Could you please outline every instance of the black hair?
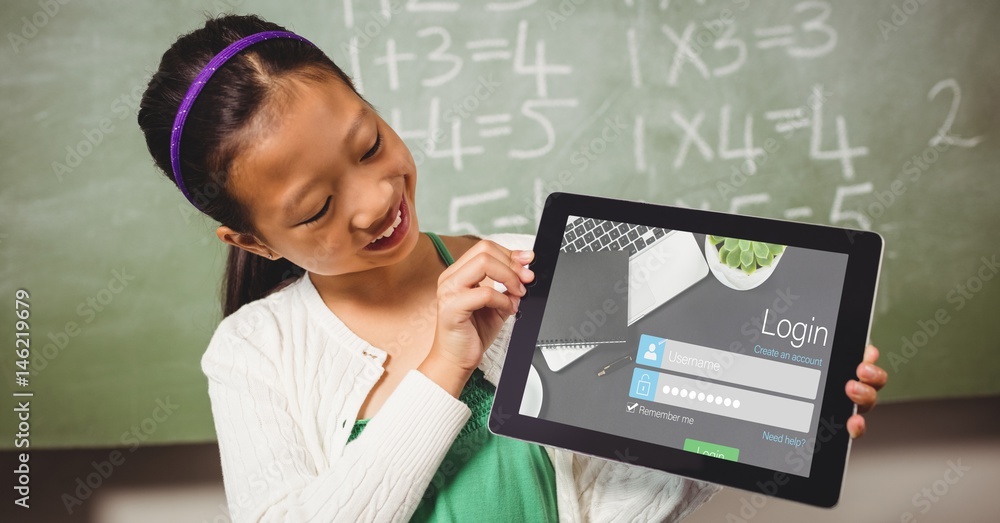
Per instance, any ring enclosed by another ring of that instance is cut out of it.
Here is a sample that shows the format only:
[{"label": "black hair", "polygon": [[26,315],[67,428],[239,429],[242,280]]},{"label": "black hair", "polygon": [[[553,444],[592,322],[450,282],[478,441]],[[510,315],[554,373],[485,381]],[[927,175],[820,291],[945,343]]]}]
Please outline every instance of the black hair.
[{"label": "black hair", "polygon": [[[332,77],[341,80],[359,96],[350,78],[318,48],[296,39],[274,38],[255,44],[243,50],[220,67],[205,85],[188,113],[181,139],[180,167],[185,185],[197,204],[206,215],[238,232],[266,240],[252,225],[247,208],[237,200],[228,184],[230,164],[254,132],[259,131],[262,122],[274,117],[274,106],[285,86],[280,80],[294,76],[309,81],[323,81]],[[203,27],[183,35],[163,54],[157,71],[152,75],[140,103],[138,121],[155,164],[175,184],[170,157],[170,138],[175,116],[188,88],[206,63],[235,40],[260,32],[287,29],[253,15],[223,15],[208,19]],[[230,244],[221,294],[224,318],[245,304],[263,297],[302,276],[305,270],[286,259],[270,260]]]}]

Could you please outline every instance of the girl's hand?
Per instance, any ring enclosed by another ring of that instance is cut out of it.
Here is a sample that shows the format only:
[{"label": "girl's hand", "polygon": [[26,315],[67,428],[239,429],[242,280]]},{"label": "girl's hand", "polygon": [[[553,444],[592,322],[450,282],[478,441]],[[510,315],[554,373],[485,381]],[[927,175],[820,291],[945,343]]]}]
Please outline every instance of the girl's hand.
[{"label": "girl's hand", "polygon": [[860,438],[866,430],[865,421],[861,414],[867,412],[873,408],[877,401],[877,393],[887,382],[887,372],[875,364],[880,352],[874,345],[868,345],[865,350],[863,361],[858,367],[857,375],[860,380],[849,380],[846,386],[846,391],[849,398],[858,405],[858,413],[849,418],[847,424],[848,431],[852,438]]},{"label": "girl's hand", "polygon": [[[430,377],[457,396],[469,375],[481,362],[485,349],[494,341],[506,319],[517,310],[520,300],[526,292],[523,283],[533,280],[533,272],[523,266],[532,260],[532,251],[512,251],[490,240],[481,240],[467,251],[441,274],[438,280],[436,329],[432,348],[420,369],[436,375]],[[507,290],[502,293],[493,288],[493,280],[503,284]],[[444,377],[450,374],[456,378],[449,380]]]}]

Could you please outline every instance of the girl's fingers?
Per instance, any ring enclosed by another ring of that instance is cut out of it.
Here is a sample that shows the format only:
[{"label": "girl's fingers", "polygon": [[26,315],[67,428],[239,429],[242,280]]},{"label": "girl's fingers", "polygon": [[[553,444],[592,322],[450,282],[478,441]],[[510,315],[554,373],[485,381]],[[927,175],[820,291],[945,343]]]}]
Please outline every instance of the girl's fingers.
[{"label": "girl's fingers", "polygon": [[875,406],[877,399],[877,393],[873,387],[856,380],[848,380],[846,387],[846,391],[849,398],[858,405],[858,413],[864,413],[869,411]]},{"label": "girl's fingers", "polygon": [[496,309],[502,316],[508,316],[516,311],[520,298],[505,295],[492,288],[483,286],[464,290],[453,294],[439,302],[439,307],[454,314],[458,312],[462,318],[467,317],[476,311],[486,307]]},{"label": "girl's fingers", "polygon": [[874,345],[868,345],[865,350],[863,361],[858,367],[856,371],[858,378],[864,383],[870,386],[877,391],[884,387],[888,378],[887,372],[875,363],[879,356],[879,351]]},{"label": "girl's fingers", "polygon": [[859,414],[855,414],[850,417],[847,422],[847,428],[849,433],[852,438],[857,439],[864,435],[866,428],[865,418]]},{"label": "girl's fingers", "polygon": [[849,380],[846,386],[846,391],[849,398],[858,405],[857,414],[852,415],[847,422],[847,429],[852,438],[856,439],[864,435],[866,428],[866,423],[864,418],[861,414],[868,412],[877,404],[877,391],[885,385],[888,377],[886,371],[875,364],[879,356],[879,350],[873,345],[867,345],[864,352],[863,361],[857,368],[857,375],[860,380]]},{"label": "girl's fingers", "polygon": [[876,391],[885,386],[888,376],[885,370],[871,363],[863,362],[857,367],[857,376],[862,382],[870,386]]},{"label": "girl's fingers", "polygon": [[527,292],[521,280],[530,281],[532,272],[525,268],[512,258],[499,258],[497,253],[486,249],[466,260],[446,277],[439,280],[439,289],[445,294],[459,292],[463,289],[471,288],[479,285],[486,278],[502,283],[512,295],[521,297]]},{"label": "girl's fingers", "polygon": [[[519,271],[523,270],[525,265],[531,261],[533,254],[531,250],[511,250],[496,243],[489,240],[482,240],[474,245],[442,273],[439,278],[439,283],[444,280],[449,278],[475,257],[483,253],[491,254],[496,258],[510,265],[512,269]],[[530,276],[524,281],[530,281]]]},{"label": "girl's fingers", "polygon": [[[523,296],[526,291],[517,274],[510,264],[494,257],[493,253],[481,252],[460,267],[441,285],[445,293],[454,292],[460,292],[464,289],[476,287],[486,278],[502,283],[512,295]],[[483,285],[482,286],[492,288],[492,285]]]},{"label": "girl's fingers", "polygon": [[863,358],[863,361],[871,363],[875,363],[879,356],[879,352],[877,348],[873,345],[870,344],[866,346]]},{"label": "girl's fingers", "polygon": [[512,258],[513,252],[503,246],[489,240],[480,240],[458,258],[448,267],[443,271],[439,277],[439,284],[443,281],[451,277],[470,260],[481,253],[488,252],[496,253],[497,257],[504,259]]}]

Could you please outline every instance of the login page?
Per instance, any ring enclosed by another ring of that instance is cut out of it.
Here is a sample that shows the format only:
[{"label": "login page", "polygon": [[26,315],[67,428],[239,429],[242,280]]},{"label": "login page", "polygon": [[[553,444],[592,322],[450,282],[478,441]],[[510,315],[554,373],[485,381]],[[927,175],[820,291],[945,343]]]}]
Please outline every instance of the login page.
[{"label": "login page", "polygon": [[819,417],[847,263],[845,254],[760,242],[750,238],[732,238],[572,216],[567,222],[521,408],[523,414],[796,475],[809,476],[816,435],[842,429]]}]

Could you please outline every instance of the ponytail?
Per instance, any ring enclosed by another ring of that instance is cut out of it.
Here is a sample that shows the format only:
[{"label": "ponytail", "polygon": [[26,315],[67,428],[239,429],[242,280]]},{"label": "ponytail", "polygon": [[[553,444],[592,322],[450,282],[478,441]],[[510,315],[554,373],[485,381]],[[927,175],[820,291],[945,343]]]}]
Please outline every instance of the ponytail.
[{"label": "ponytail", "polygon": [[229,316],[245,304],[264,297],[296,280],[306,272],[300,267],[285,258],[270,260],[230,244],[222,289],[223,317]]}]

